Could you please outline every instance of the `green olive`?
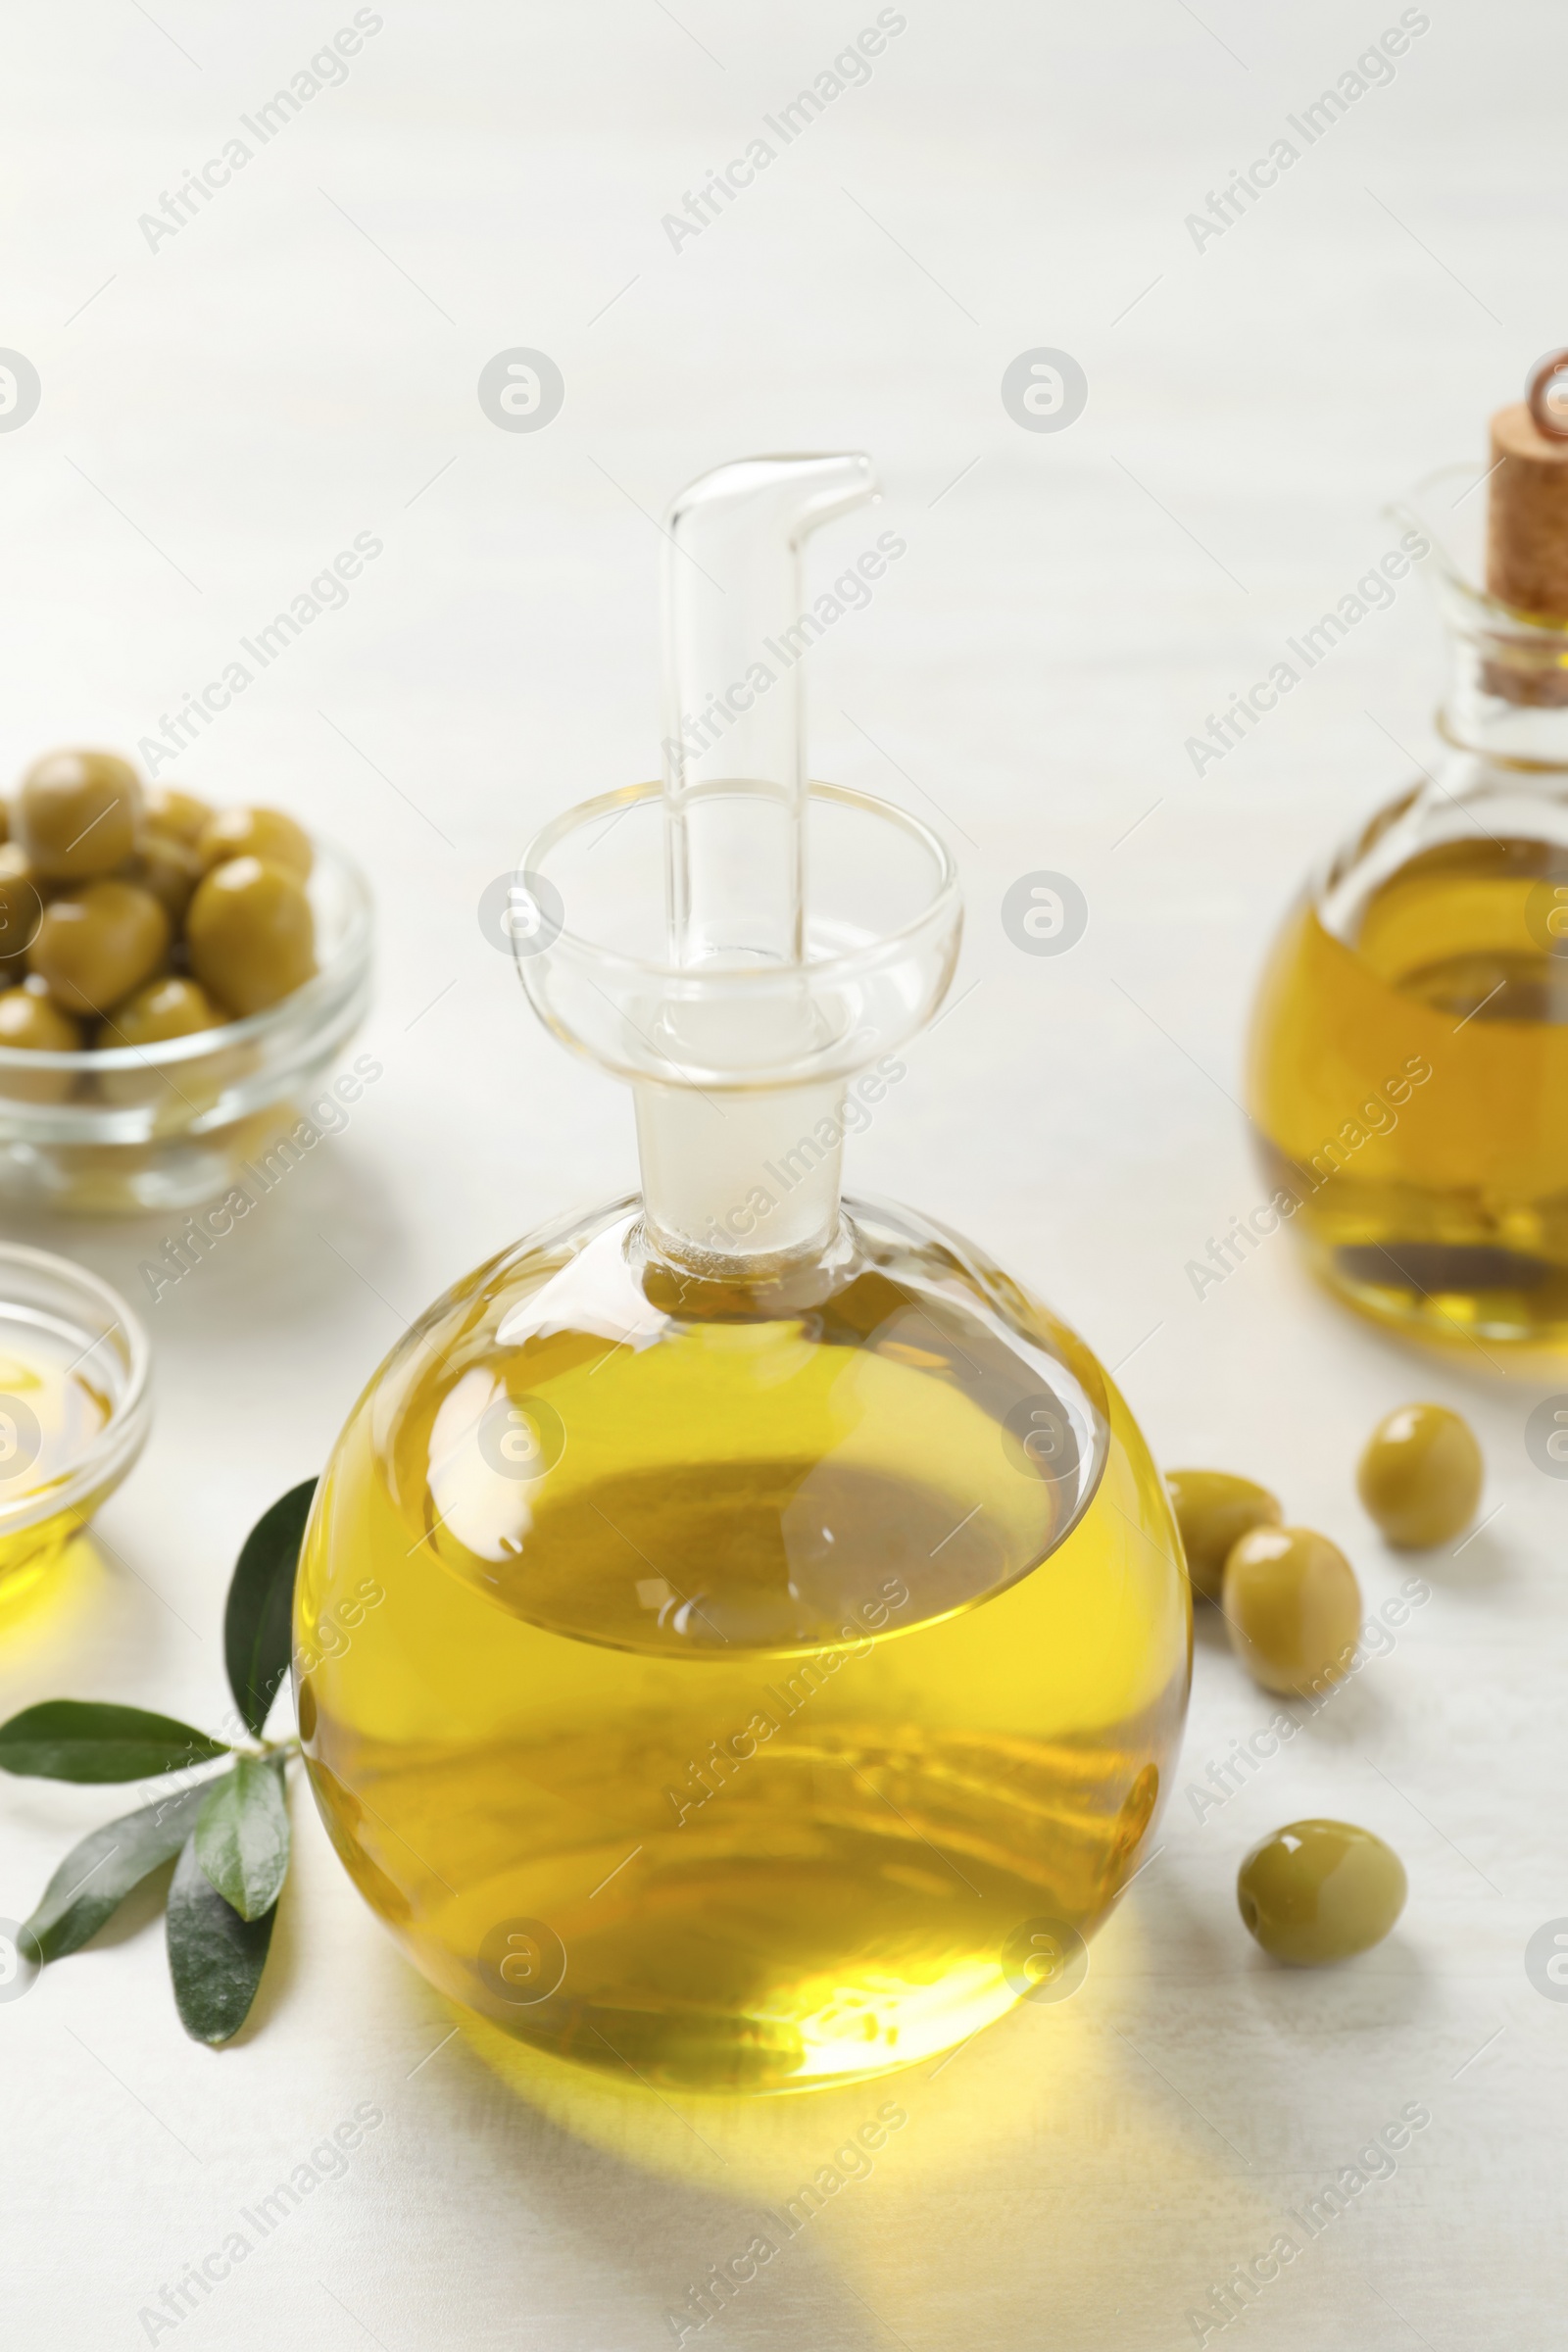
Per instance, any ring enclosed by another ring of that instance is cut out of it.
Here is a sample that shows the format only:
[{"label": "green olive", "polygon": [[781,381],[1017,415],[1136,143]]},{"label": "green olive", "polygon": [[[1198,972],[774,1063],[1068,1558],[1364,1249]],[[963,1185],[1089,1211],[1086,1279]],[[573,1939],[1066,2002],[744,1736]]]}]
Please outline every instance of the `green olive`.
[{"label": "green olive", "polygon": [[1247,1479],[1229,1473],[1207,1470],[1173,1470],[1164,1479],[1175,1511],[1194,1590],[1209,1600],[1219,1601],[1226,1557],[1237,1541],[1256,1526],[1281,1524],[1283,1515],[1280,1503],[1267,1490]]},{"label": "green olive", "polygon": [[266,807],[240,807],[221,809],[210,817],[196,844],[207,869],[236,858],[251,857],[291,871],[302,881],[309,877],[315,858],[310,838],[294,819],[279,811]]},{"label": "green olive", "polygon": [[145,819],[149,828],[173,837],[193,849],[215,814],[211,805],[173,785],[152,785],[145,795]]},{"label": "green olive", "polygon": [[120,1004],[105,1021],[98,1042],[105,1048],[150,1047],[224,1025],[230,1019],[226,1011],[219,1007],[194,980],[167,973],[145,984]]},{"label": "green olive", "polygon": [[137,853],[123,863],[119,878],[136,882],[158,899],[176,933],[182,925],[188,906],[205,868],[195,848],[174,834],[151,827],[143,831]]},{"label": "green olive", "polygon": [[1326,1819],[1306,1819],[1285,1826],[1255,1845],[1243,1861],[1238,1876],[1238,1903],[1245,1926],[1266,1952],[1290,1965],[1310,1966],[1342,1960],[1371,1948],[1389,1934],[1401,1913],[1407,1893],[1407,1877],[1397,1855],[1378,1837],[1356,1826]]},{"label": "green olive", "polygon": [[0,844],[0,956],[10,958],[24,955],[36,934],[44,907],[45,888],[24,850],[17,843]]},{"label": "green olive", "polygon": [[54,900],[45,909],[29,953],[29,969],[44,982],[57,1005],[73,1013],[103,1013],[155,973],[170,947],[171,925],[162,906],[147,890],[123,880],[98,880]]},{"label": "green olive", "polygon": [[315,970],[313,911],[301,879],[289,869],[246,856],[218,864],[206,875],[193,898],[187,917],[186,939],[192,969],[204,988],[242,1017],[266,1008],[297,989]]},{"label": "green olive", "polygon": [[1234,1650],[1255,1680],[1269,1690],[1306,1694],[1339,1681],[1348,1668],[1361,1627],[1361,1600],[1355,1574],[1343,1553],[1325,1537],[1309,1529],[1260,1525],[1239,1539],[1226,1560],[1221,1602]]},{"label": "green olive", "polygon": [[1362,1454],[1357,1468],[1357,1487],[1362,1503],[1390,1544],[1400,1548],[1422,1548],[1448,1541],[1474,1518],[1482,1491],[1485,1464],[1476,1438],[1461,1415],[1432,1402],[1399,1407],[1378,1423]]},{"label": "green olive", "polygon": [[110,873],[132,853],[141,818],[141,788],[134,770],[122,760],[108,753],[69,750],[51,754],[34,763],[24,777],[16,808],[16,837],[41,874],[61,880],[74,881]]},{"label": "green olive", "polygon": [[[82,1043],[76,1022],[55,1005],[37,984],[31,982],[0,992],[0,1049],[54,1053],[77,1051]],[[74,1082],[72,1071],[42,1070],[24,1074],[8,1070],[0,1071],[0,1099],[45,1103],[63,1102]]]}]

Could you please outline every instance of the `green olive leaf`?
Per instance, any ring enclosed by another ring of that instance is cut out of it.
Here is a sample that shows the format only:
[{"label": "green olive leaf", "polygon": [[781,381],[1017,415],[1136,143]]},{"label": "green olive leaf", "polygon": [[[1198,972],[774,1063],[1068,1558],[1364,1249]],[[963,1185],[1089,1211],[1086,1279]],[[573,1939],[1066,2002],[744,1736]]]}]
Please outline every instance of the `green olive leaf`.
[{"label": "green olive leaf", "polygon": [[208,1786],[193,1835],[196,1857],[207,1880],[245,1922],[255,1922],[273,1907],[286,1875],[290,1852],[290,1831],[280,1769],[271,1761],[241,1755],[230,1770]]},{"label": "green olive leaf", "polygon": [[104,1825],[74,1847],[53,1875],[37,1906],[23,1927],[19,1940],[41,1962],[56,1961],[77,1950],[106,1923],[125,1898],[153,1871],[178,1853],[190,1834],[209,1788],[205,1783],[175,1792],[156,1803]]},{"label": "green olive leaf", "polygon": [[266,1511],[245,1540],[229,1587],[224,1618],[224,1654],[229,1683],[243,1721],[254,1736],[261,1738],[270,1708],[289,1664],[293,1592],[300,1547],[317,1482],[312,1478],[288,1492]]},{"label": "green olive leaf", "polygon": [[193,1835],[182,1847],[171,1886],[167,1910],[167,1943],[176,2004],[183,2028],[191,2037],[216,2047],[230,2039],[245,2022],[258,1990],[268,1955],[276,1906],[249,1923],[213,1887],[200,1863]]},{"label": "green olive leaf", "polygon": [[0,1725],[0,1769],[19,1776],[52,1778],[80,1783],[112,1783],[147,1778],[208,1762],[229,1751],[226,1745],[177,1720],[130,1706],[60,1699],[36,1704]]}]

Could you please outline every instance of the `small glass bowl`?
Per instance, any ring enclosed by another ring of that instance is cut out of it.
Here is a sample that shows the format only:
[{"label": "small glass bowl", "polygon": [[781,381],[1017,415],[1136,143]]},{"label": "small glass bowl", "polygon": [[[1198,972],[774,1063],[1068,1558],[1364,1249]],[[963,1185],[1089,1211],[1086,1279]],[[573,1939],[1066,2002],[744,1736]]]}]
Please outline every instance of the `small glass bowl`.
[{"label": "small glass bowl", "polygon": [[370,989],[372,919],[369,890],[359,868],[333,846],[318,841],[309,890],[316,920],[318,967],[314,977],[270,1008],[236,1022],[154,1047],[56,1053],[0,1048],[0,1197],[36,1207],[103,1215],[187,1208],[228,1188],[244,1162],[294,1122],[296,1099],[316,1085],[350,1041],[367,1012]]},{"label": "small glass bowl", "polygon": [[[150,1352],[146,1335],[134,1312],[108,1283],[69,1259],[29,1247],[0,1243],[0,1593],[8,1598],[49,1567],[122,1482],[142,1448],[151,1424]],[[24,1394],[5,1389],[7,1358],[77,1374],[107,1405],[106,1420],[77,1452],[66,1451],[45,1477],[26,1479],[27,1453],[38,1445],[37,1419]]]}]

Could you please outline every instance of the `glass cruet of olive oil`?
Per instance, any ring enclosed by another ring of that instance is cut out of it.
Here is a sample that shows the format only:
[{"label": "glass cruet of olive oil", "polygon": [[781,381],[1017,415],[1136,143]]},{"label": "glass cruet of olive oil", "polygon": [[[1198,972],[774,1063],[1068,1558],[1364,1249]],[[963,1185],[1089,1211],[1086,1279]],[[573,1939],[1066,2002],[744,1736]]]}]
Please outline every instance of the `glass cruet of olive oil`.
[{"label": "glass cruet of olive oil", "polygon": [[805,779],[801,704],[801,544],[814,527],[876,494],[864,457],[746,460],[700,478],[673,505],[667,533],[666,779],[574,808],[535,841],[515,881],[511,928],[525,988],[549,1027],[633,1087],[644,1191],[531,1236],[455,1285],[385,1360],[345,1428],[318,1494],[298,1579],[295,1662],[301,1731],[320,1812],[354,1881],[433,1984],[534,2046],[621,2077],[699,2090],[781,2090],[872,2074],[945,2049],[1063,1977],[1140,1861],[1180,1734],[1190,1670],[1190,1595],[1167,1497],[1126,1406],[1084,1345],[968,1244],[909,1211],[839,1196],[843,1138],[893,1107],[908,1042],[948,988],[962,920],[951,858],[927,827],[884,803]]},{"label": "glass cruet of olive oil", "polygon": [[1540,1348],[1568,1347],[1568,353],[1557,352],[1533,372],[1529,399],[1494,416],[1488,465],[1449,467],[1427,479],[1396,513],[1406,548],[1428,548],[1449,642],[1450,685],[1438,718],[1446,756],[1339,852],[1286,923],[1265,970],[1252,1025],[1249,1106],[1277,1208],[1305,1244],[1315,1270],[1345,1299],[1383,1322],[1423,1338]]}]

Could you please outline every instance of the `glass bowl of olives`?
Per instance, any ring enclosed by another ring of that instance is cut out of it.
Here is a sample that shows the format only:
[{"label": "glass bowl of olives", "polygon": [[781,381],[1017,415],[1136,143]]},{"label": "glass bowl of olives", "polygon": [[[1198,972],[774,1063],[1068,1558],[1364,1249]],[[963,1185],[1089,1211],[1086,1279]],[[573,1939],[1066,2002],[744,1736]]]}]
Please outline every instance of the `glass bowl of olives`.
[{"label": "glass bowl of olives", "polygon": [[299,1102],[316,1087],[358,1029],[368,1004],[372,919],[368,887],[352,861],[277,809],[256,806],[218,808],[171,784],[145,786],[130,763],[110,753],[68,749],[36,760],[0,812],[0,1195],[42,1207],[106,1214],[189,1207],[223,1191],[299,1121]]}]

